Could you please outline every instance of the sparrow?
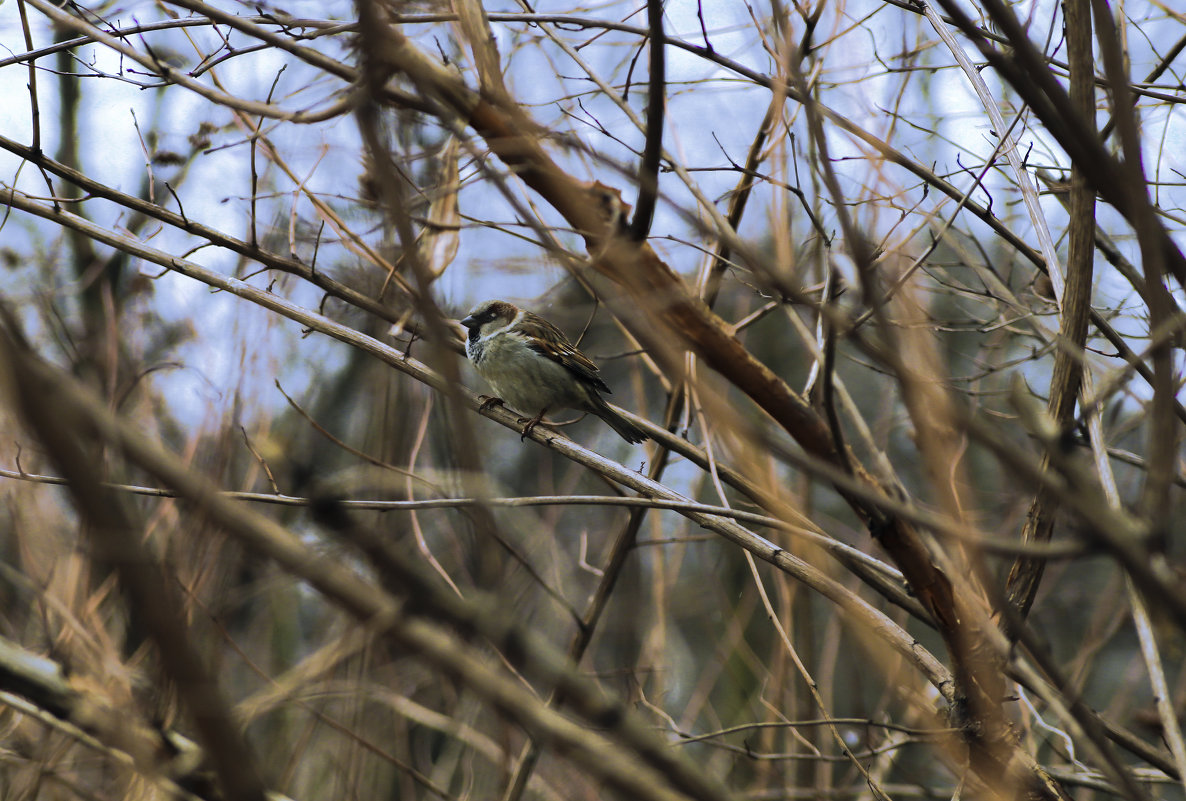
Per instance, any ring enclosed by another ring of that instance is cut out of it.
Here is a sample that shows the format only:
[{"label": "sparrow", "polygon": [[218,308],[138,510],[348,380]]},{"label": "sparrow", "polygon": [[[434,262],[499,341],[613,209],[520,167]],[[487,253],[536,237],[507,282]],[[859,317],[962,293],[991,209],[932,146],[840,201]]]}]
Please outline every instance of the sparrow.
[{"label": "sparrow", "polygon": [[611,393],[610,389],[598,375],[598,366],[574,347],[560,330],[542,317],[502,300],[488,300],[475,307],[460,323],[468,330],[466,353],[478,372],[491,386],[497,396],[486,400],[483,407],[506,402],[520,412],[538,412],[527,423],[523,433],[525,438],[549,410],[561,408],[577,409],[597,415],[629,443],[639,443],[648,437],[642,430],[608,405],[600,393]]}]

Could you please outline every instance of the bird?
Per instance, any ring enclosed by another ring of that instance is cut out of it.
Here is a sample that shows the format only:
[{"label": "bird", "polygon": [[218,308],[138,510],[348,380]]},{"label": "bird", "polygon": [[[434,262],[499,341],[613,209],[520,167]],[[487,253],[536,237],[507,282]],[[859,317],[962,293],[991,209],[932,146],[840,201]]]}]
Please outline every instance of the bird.
[{"label": "bird", "polygon": [[577,409],[597,415],[630,444],[642,442],[648,436],[640,428],[610,407],[601,394],[612,392],[598,374],[598,367],[574,346],[556,326],[538,315],[503,300],[487,300],[474,308],[460,323],[468,332],[465,350],[476,369],[497,394],[483,402],[483,407],[506,403],[520,412],[535,413],[524,428],[523,437],[527,436],[549,410],[561,408]]}]

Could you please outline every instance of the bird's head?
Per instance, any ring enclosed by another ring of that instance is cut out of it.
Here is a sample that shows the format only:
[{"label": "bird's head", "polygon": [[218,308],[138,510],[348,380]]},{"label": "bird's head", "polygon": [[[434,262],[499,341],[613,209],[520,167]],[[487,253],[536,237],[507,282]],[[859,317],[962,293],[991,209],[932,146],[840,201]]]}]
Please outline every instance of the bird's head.
[{"label": "bird's head", "polygon": [[473,341],[510,325],[519,313],[519,309],[514,305],[508,302],[500,300],[488,300],[478,305],[464,318],[460,322],[468,331],[468,338]]}]

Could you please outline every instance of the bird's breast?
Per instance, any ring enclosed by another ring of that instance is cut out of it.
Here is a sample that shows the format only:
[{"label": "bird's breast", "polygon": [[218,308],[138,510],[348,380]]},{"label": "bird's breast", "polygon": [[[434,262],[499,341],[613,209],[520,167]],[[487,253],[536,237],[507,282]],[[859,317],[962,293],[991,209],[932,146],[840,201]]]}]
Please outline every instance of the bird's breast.
[{"label": "bird's breast", "polygon": [[467,354],[478,372],[490,385],[496,395],[520,412],[534,414],[545,408],[584,407],[588,390],[578,378],[563,365],[531,349],[520,338],[509,336],[496,336],[466,343]]}]

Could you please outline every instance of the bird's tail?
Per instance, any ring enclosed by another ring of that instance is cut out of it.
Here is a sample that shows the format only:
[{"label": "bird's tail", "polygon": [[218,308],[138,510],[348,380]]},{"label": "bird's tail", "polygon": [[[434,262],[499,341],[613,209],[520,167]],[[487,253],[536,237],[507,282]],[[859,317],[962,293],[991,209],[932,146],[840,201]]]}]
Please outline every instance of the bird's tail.
[{"label": "bird's tail", "polygon": [[605,422],[626,441],[632,443],[638,443],[647,439],[648,435],[637,426],[611,407],[604,399],[597,397],[597,401],[590,410]]}]

